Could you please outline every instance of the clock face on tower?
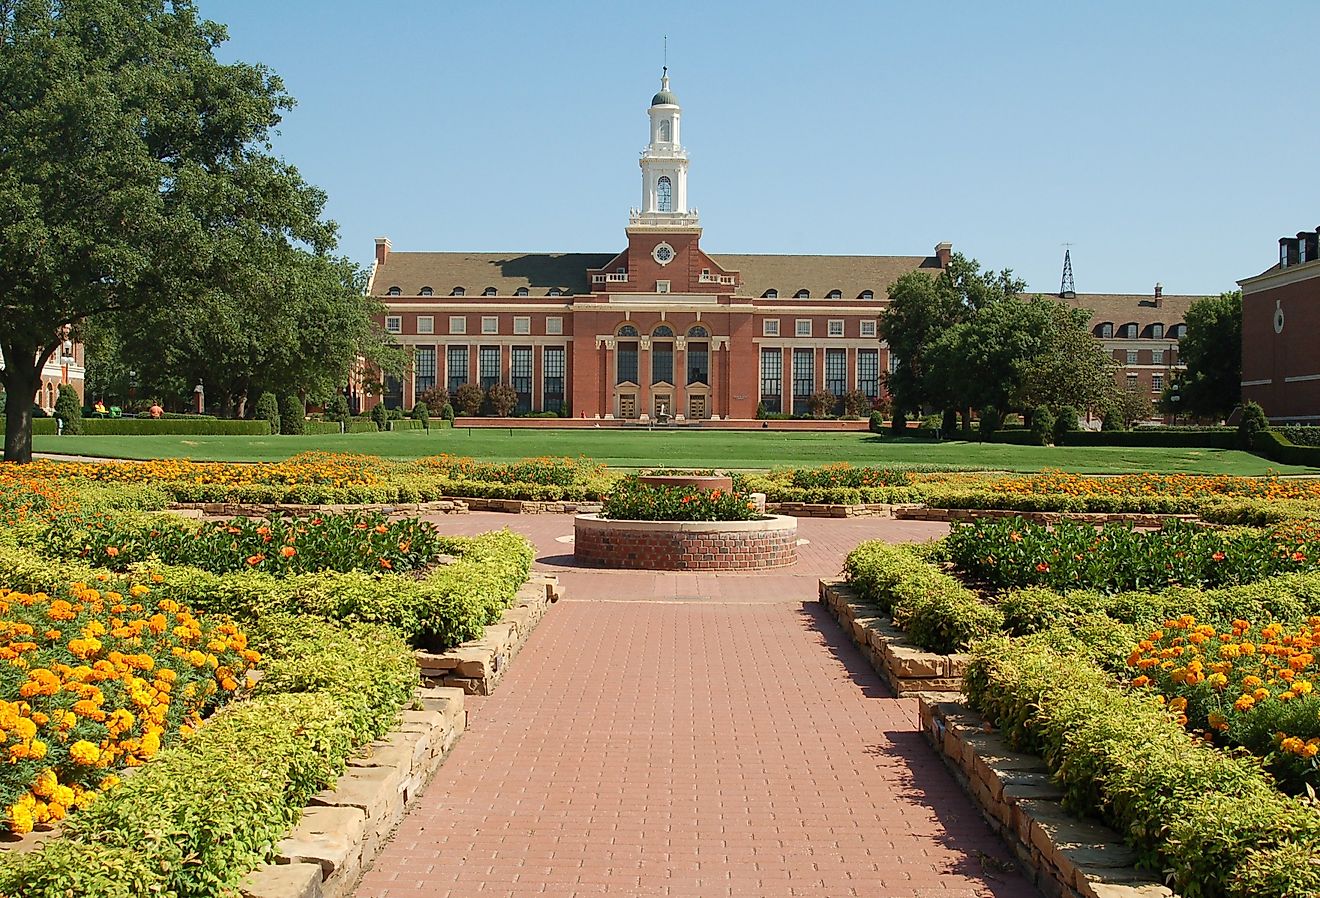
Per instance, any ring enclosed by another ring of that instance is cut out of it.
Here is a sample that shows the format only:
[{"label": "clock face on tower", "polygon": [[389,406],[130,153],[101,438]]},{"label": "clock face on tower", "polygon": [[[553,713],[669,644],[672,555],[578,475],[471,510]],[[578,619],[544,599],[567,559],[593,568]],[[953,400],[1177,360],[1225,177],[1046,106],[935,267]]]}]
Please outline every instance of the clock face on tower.
[{"label": "clock face on tower", "polygon": [[654,249],[652,255],[656,262],[662,266],[666,265],[673,260],[675,254],[673,249],[669,244],[662,242],[657,245]]}]

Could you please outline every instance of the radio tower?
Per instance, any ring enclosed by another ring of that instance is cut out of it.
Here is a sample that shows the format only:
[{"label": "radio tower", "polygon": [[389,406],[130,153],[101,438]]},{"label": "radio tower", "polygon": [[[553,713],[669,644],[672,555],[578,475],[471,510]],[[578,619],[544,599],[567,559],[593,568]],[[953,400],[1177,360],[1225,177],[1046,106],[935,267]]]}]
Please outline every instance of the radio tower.
[{"label": "radio tower", "polygon": [[1076,294],[1071,260],[1070,255],[1070,248],[1071,244],[1065,244],[1065,250],[1061,286],[1059,294],[1060,298],[1073,298]]}]

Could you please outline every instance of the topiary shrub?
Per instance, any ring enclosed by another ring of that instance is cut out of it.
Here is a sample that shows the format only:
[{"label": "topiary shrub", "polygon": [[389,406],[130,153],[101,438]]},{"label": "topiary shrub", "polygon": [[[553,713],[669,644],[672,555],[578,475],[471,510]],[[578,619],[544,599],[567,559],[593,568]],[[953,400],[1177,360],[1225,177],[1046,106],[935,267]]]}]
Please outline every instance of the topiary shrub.
[{"label": "topiary shrub", "polygon": [[512,385],[505,383],[498,383],[491,386],[486,397],[492,412],[496,417],[509,417],[517,406],[518,396]]},{"label": "topiary shrub", "polygon": [[1049,445],[1052,441],[1055,421],[1055,417],[1047,407],[1042,405],[1033,410],[1030,431],[1034,445]]},{"label": "topiary shrub", "polygon": [[1059,407],[1052,430],[1055,444],[1061,443],[1065,434],[1078,431],[1080,414],[1075,407],[1068,405]]},{"label": "topiary shrub", "polygon": [[63,383],[58,389],[58,394],[53,415],[63,423],[63,433],[77,435],[83,432],[82,406],[76,392],[72,386]]},{"label": "topiary shrub", "polygon": [[389,414],[382,401],[377,403],[371,410],[370,415],[370,420],[375,424],[377,431],[382,431],[386,429],[389,418]]},{"label": "topiary shrub", "polygon": [[452,423],[455,418],[455,411],[453,405],[447,402],[446,402],[441,410],[441,416],[444,420]]},{"label": "topiary shrub", "polygon": [[868,429],[870,433],[879,434],[883,432],[884,424],[884,420],[882,412],[878,411],[871,411],[869,418]]},{"label": "topiary shrub", "polygon": [[351,418],[348,403],[346,397],[337,393],[326,412],[326,420],[332,421],[341,424],[341,430],[346,430],[346,427]]},{"label": "topiary shrub", "polygon": [[768,413],[764,402],[758,402],[755,413],[755,418],[758,420],[766,420]]},{"label": "topiary shrub", "polygon": [[472,416],[479,414],[485,397],[484,393],[478,385],[466,382],[455,391],[452,404],[459,415]]},{"label": "topiary shrub", "polygon": [[287,395],[281,402],[279,407],[280,419],[280,433],[287,435],[302,435],[305,431],[306,410],[301,399],[295,395]]},{"label": "topiary shrub", "polygon": [[1257,403],[1250,401],[1242,406],[1242,415],[1238,428],[1238,441],[1240,448],[1248,450],[1252,449],[1255,434],[1268,430],[1269,426],[1268,420],[1261,406]]},{"label": "topiary shrub", "polygon": [[428,405],[424,402],[419,402],[414,405],[410,416],[415,420],[421,422],[424,428],[428,428],[430,418]]},{"label": "topiary shrub", "polygon": [[980,435],[984,438],[990,436],[998,430],[999,430],[1002,422],[999,411],[993,406],[987,406],[980,411],[978,425]]},{"label": "topiary shrub", "polygon": [[276,397],[271,392],[264,392],[260,396],[256,404],[254,412],[254,419],[268,422],[271,434],[281,434],[281,415]]}]

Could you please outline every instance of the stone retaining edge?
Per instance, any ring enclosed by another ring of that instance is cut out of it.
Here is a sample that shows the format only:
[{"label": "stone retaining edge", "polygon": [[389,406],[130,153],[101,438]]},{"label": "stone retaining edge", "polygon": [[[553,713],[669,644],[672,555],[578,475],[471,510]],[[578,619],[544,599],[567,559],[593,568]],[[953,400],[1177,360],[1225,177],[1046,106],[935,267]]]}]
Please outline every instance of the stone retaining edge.
[{"label": "stone retaining edge", "polygon": [[551,604],[560,600],[565,595],[565,589],[554,575],[534,574],[517,592],[513,605],[504,612],[499,622],[486,627],[482,638],[463,643],[443,653],[415,652],[423,682],[431,685],[461,688],[466,694],[489,695],[493,693],[509,664],[516,656]]},{"label": "stone retaining edge", "polygon": [[1196,514],[1116,513],[1045,511],[1019,511],[1008,509],[980,509],[934,508],[918,505],[902,506],[893,506],[893,516],[899,519],[944,522],[962,522],[985,518],[993,519],[1019,517],[1036,523],[1051,524],[1063,520],[1095,524],[1118,523],[1130,523],[1140,527],[1159,527],[1170,520],[1193,521],[1200,520]]},{"label": "stone retaining edge", "polygon": [[1136,854],[1112,828],[1065,813],[1059,801],[1062,795],[1041,758],[1012,750],[998,733],[988,730],[979,715],[945,695],[918,695],[920,727],[923,733],[993,829],[1008,844],[1034,885],[1050,898],[1172,898],[1174,892],[1135,867]]},{"label": "stone retaining edge", "polygon": [[421,794],[466,728],[467,716],[462,689],[418,687],[416,703],[421,709],[403,711],[399,725],[382,739],[369,744],[348,760],[348,767],[333,787],[314,795],[294,829],[276,847],[273,863],[258,866],[240,884],[239,891],[244,898],[345,898],[351,896],[363,872],[368,869],[401,820],[407,807]]},{"label": "stone retaining edge", "polygon": [[920,692],[960,693],[967,656],[963,654],[943,655],[927,651],[912,644],[901,631],[893,628],[891,620],[874,604],[864,599],[842,578],[819,580],[819,599],[832,613],[873,667],[899,696]]}]

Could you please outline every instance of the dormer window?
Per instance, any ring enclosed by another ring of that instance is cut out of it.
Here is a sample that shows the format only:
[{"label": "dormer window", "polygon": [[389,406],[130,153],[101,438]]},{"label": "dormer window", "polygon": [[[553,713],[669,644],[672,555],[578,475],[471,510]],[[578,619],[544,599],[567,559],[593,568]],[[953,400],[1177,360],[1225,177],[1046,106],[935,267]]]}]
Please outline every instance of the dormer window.
[{"label": "dormer window", "polygon": [[549,290],[547,295],[553,297],[558,297],[562,295],[561,289],[556,287]]},{"label": "dormer window", "polygon": [[525,297],[529,295],[529,291],[527,287],[520,287],[516,289],[516,290],[514,295],[518,297]]},{"label": "dormer window", "polygon": [[810,298],[810,291],[807,289],[800,289],[795,295],[795,299],[803,299]]},{"label": "dormer window", "polygon": [[1114,333],[1113,324],[1107,322],[1100,325],[1100,337],[1103,339],[1111,339]]},{"label": "dormer window", "polygon": [[420,296],[427,297],[433,296],[433,288],[429,286],[425,286],[420,289],[419,294]]},{"label": "dormer window", "polygon": [[1154,339],[1163,339],[1165,331],[1165,326],[1161,323],[1152,324],[1151,333],[1151,337]]},{"label": "dormer window", "polygon": [[763,294],[763,298],[772,299],[778,299],[778,291],[775,289],[769,289]]},{"label": "dormer window", "polygon": [[1125,324],[1123,336],[1129,339],[1136,338],[1138,334],[1138,326],[1134,323]]},{"label": "dormer window", "polygon": [[402,292],[400,287],[396,285],[388,288],[386,295],[391,296],[401,296]]},{"label": "dormer window", "polygon": [[459,286],[455,286],[452,290],[450,295],[460,297],[465,295],[465,288]]},{"label": "dormer window", "polygon": [[497,295],[497,289],[494,287],[488,287],[483,290],[483,295],[488,297]]},{"label": "dormer window", "polygon": [[842,298],[842,294],[840,290],[835,289],[830,291],[827,295],[826,299],[836,300]]},{"label": "dormer window", "polygon": [[874,299],[874,295],[873,291],[869,290],[864,290],[860,295],[860,299],[864,300],[869,301]]}]

